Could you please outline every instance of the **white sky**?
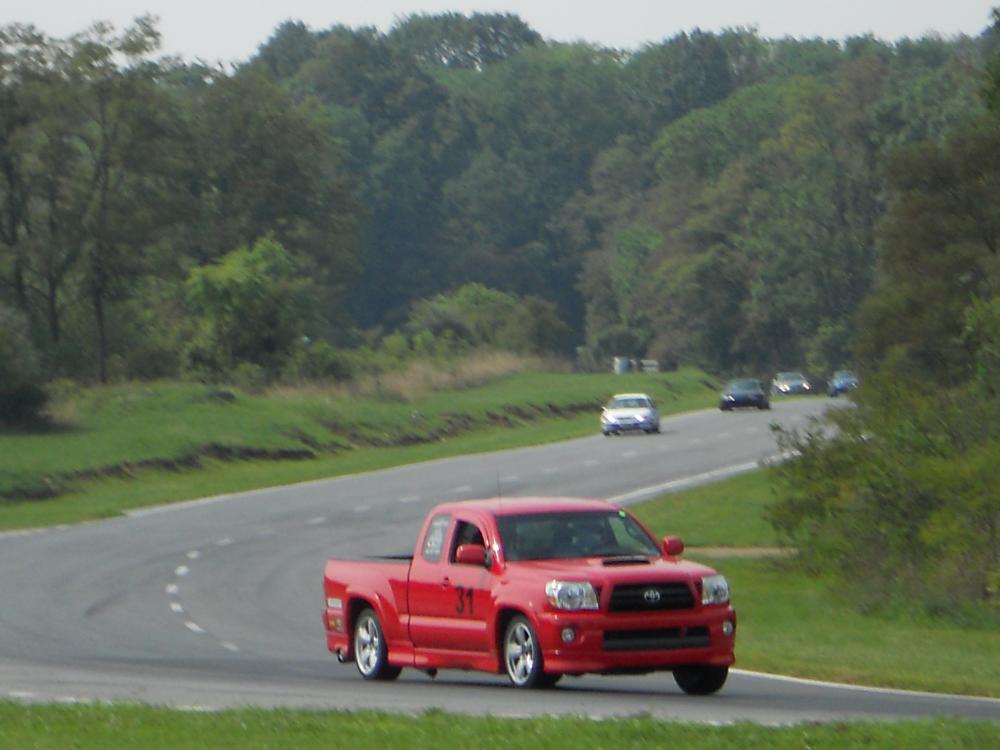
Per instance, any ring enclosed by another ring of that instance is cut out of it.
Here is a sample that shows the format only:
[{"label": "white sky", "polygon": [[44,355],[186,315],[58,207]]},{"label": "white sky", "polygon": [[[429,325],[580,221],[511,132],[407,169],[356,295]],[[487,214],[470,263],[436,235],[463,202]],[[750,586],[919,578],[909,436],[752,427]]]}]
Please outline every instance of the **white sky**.
[{"label": "white sky", "polygon": [[756,27],[763,37],[819,37],[837,39],[868,33],[889,41],[933,32],[949,37],[960,34],[979,35],[991,22],[990,11],[1000,0],[576,0],[503,0],[467,2],[452,0],[288,0],[267,2],[245,0],[4,0],[0,14],[0,27],[12,23],[31,23],[50,36],[65,37],[84,30],[97,20],[111,21],[119,30],[144,12],[159,16],[164,52],[182,55],[186,60],[239,61],[249,58],[283,20],[300,20],[316,32],[339,23],[352,27],[373,25],[386,32],[396,20],[412,13],[473,12],[513,12],[546,38],[561,41],[583,40],[604,46],[634,49],[697,28],[710,32],[737,26]]}]

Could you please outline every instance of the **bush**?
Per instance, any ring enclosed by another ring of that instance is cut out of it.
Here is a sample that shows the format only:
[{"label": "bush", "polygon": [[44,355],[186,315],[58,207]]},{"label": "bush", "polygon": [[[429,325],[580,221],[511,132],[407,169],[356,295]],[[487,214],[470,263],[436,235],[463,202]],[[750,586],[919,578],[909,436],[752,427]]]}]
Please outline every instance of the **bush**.
[{"label": "bush", "polygon": [[44,380],[37,352],[30,338],[26,318],[16,310],[0,305],[0,422],[8,424],[20,424],[36,420],[47,401],[47,394],[43,384]]},{"label": "bush", "polygon": [[303,346],[295,351],[286,369],[286,377],[291,380],[324,380],[345,381],[350,379],[354,376],[356,368],[349,355],[340,351],[325,341],[320,341]]},{"label": "bush", "polygon": [[832,436],[819,429],[782,435],[783,448],[799,455],[776,470],[782,487],[781,498],[771,509],[771,522],[799,548],[802,560],[813,569],[831,571],[841,577],[864,607],[893,601],[918,603],[935,612],[957,612],[966,604],[984,605],[1000,615],[1000,489],[996,482],[996,463],[1000,453],[1000,400],[978,383],[968,383],[948,391],[927,391],[923,383],[910,381],[899,371],[869,377],[857,395],[858,408],[837,410],[828,418],[838,429]]}]

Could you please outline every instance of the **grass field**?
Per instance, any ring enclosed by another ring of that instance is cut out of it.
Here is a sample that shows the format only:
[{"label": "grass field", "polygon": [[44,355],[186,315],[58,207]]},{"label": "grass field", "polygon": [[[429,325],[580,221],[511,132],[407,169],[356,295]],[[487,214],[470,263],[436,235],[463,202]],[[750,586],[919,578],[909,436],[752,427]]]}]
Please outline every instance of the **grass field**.
[{"label": "grass field", "polygon": [[1000,745],[1000,724],[952,720],[869,723],[837,723],[773,728],[743,723],[727,727],[660,721],[645,717],[599,721],[576,718],[519,719],[457,716],[436,711],[416,716],[374,713],[242,710],[203,714],[134,706],[20,706],[0,703],[0,747],[36,750],[102,750],[122,748],[133,750],[311,750],[318,748],[407,748],[411,750],[437,750],[441,748],[583,750],[591,748],[670,748],[674,750],[742,750],[758,748],[785,750],[852,748],[991,748]]},{"label": "grass field", "polygon": [[778,536],[765,519],[765,508],[774,498],[771,482],[764,471],[754,471],[720,482],[695,487],[683,492],[668,494],[654,500],[630,507],[649,525],[662,535],[671,534],[680,535],[688,547],[772,547],[779,544]]},{"label": "grass field", "polygon": [[715,384],[698,370],[681,370],[673,373],[620,376],[530,372],[505,376],[483,385],[404,398],[398,391],[354,396],[341,390],[285,390],[263,396],[179,383],[117,386],[89,389],[65,396],[55,407],[62,419],[48,429],[30,433],[0,432],[0,528],[21,528],[107,517],[132,507],[319,478],[459,454],[555,441],[598,431],[599,406],[617,390],[642,390],[652,394],[664,415],[711,405],[716,397]]}]

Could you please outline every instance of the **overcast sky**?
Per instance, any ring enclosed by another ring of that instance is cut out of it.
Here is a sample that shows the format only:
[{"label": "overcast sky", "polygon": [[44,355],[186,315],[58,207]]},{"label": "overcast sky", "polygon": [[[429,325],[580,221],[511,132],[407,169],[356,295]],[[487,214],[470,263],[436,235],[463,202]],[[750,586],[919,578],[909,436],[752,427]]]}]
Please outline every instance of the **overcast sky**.
[{"label": "overcast sky", "polygon": [[765,37],[819,37],[837,39],[868,33],[889,41],[935,33],[949,37],[960,34],[978,35],[991,23],[991,8],[1000,4],[1000,0],[498,0],[491,2],[458,2],[454,0],[284,0],[65,0],[2,0],[0,24],[30,23],[54,37],[65,37],[84,30],[96,20],[106,20],[120,29],[145,12],[159,17],[164,52],[211,61],[240,61],[249,58],[283,20],[301,20],[316,32],[340,23],[351,27],[376,26],[385,32],[400,18],[413,13],[472,12],[508,12],[516,14],[546,38],[561,41],[583,40],[605,46],[633,49],[697,28],[710,32],[734,26],[754,27]]}]

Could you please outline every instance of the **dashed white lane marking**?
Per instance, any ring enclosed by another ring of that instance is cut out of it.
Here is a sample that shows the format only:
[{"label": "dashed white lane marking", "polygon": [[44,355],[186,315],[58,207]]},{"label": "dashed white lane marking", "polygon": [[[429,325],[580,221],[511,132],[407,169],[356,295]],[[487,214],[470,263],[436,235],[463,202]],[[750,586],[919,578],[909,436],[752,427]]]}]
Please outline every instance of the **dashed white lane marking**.
[{"label": "dashed white lane marking", "polygon": [[626,451],[621,454],[622,459],[623,458],[633,458],[637,456],[637,452],[635,451],[629,450],[631,451]]},{"label": "dashed white lane marking", "polygon": [[458,493],[466,493],[472,490],[472,487],[469,485],[461,485],[451,489],[451,492]]},{"label": "dashed white lane marking", "polygon": [[398,498],[397,502],[406,504],[407,503],[417,502],[422,499],[420,495],[409,495],[411,496],[406,496]]},{"label": "dashed white lane marking", "polygon": [[326,522],[326,517],[322,516],[318,516],[311,519],[306,523],[309,525],[320,525]]},{"label": "dashed white lane marking", "polygon": [[186,627],[193,632],[202,634],[206,632],[203,628],[196,623],[192,621],[186,621],[185,624]]},{"label": "dashed white lane marking", "polygon": [[508,476],[504,476],[500,478],[500,482],[506,482],[511,483],[518,482],[520,479],[518,475],[510,475]]},{"label": "dashed white lane marking", "polygon": [[24,691],[16,691],[9,691],[7,695],[11,698],[17,700],[32,700],[36,698],[37,694],[32,692]]},{"label": "dashed white lane marking", "polygon": [[591,467],[598,466],[600,462],[594,459],[589,459],[585,460],[583,465],[586,467]]},{"label": "dashed white lane marking", "polygon": [[180,614],[184,612],[183,606],[178,602],[170,602],[170,607],[173,612]]},{"label": "dashed white lane marking", "polygon": [[227,641],[224,641],[219,644],[224,648],[229,651],[234,653],[239,651],[239,647],[237,645]]},{"label": "dashed white lane marking", "polygon": [[371,506],[365,505],[359,505],[352,510],[356,513],[363,513],[369,510]]},{"label": "dashed white lane marking", "polygon": [[175,575],[179,577],[186,576],[191,570],[185,565],[180,565],[175,570]]},{"label": "dashed white lane marking", "polygon": [[719,439],[727,439],[731,437],[732,437],[732,432],[728,431],[724,432],[720,433],[716,436],[718,440]]},{"label": "dashed white lane marking", "polygon": [[557,473],[558,469],[552,467],[548,467],[543,470],[543,474],[547,476],[550,476]]},{"label": "dashed white lane marking", "polygon": [[230,537],[225,537],[216,541],[215,545],[222,547],[230,545],[234,542]]},{"label": "dashed white lane marking", "polygon": [[201,553],[197,550],[192,550],[187,553],[187,558],[191,560],[196,560],[200,558]]},{"label": "dashed white lane marking", "polygon": [[165,586],[165,590],[168,595],[174,596],[179,593],[179,588],[177,584],[172,583]]}]

